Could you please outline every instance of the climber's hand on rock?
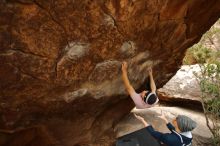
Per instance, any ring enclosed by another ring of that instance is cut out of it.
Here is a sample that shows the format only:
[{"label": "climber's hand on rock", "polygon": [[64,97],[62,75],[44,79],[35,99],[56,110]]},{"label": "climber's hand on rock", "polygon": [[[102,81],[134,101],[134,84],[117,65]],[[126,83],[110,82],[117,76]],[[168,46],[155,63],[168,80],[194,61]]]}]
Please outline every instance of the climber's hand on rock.
[{"label": "climber's hand on rock", "polygon": [[128,66],[126,61],[123,61],[122,64],[122,68],[121,68],[123,73],[127,73],[127,68]]},{"label": "climber's hand on rock", "polygon": [[151,76],[152,74],[152,68],[150,66],[148,69],[148,72]]}]

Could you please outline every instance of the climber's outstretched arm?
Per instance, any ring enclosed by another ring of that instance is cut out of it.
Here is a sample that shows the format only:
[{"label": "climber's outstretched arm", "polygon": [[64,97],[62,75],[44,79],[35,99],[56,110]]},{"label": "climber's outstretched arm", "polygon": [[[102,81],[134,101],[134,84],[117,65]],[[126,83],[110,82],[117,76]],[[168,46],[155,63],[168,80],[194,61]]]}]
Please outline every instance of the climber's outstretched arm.
[{"label": "climber's outstretched arm", "polygon": [[121,67],[122,71],[122,78],[126,89],[129,94],[130,95],[135,92],[135,91],[131,84],[130,83],[129,78],[128,80],[127,69],[127,65],[128,67],[127,62],[124,61],[122,64],[122,69]]},{"label": "climber's outstretched arm", "polygon": [[153,68],[149,68],[148,70],[150,78],[150,84],[151,90],[154,94],[156,91],[156,87],[153,76],[152,69]]}]

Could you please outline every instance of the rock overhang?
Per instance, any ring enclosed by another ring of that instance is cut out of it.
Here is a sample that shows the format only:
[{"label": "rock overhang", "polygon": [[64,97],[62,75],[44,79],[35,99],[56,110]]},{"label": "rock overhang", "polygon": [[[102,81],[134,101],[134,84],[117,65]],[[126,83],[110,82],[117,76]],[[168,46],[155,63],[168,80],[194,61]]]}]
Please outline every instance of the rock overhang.
[{"label": "rock overhang", "polygon": [[[209,2],[199,0],[189,1],[176,1],[168,0],[160,1],[150,0],[134,1],[122,0],[118,1],[110,0],[104,2],[99,0],[93,1],[88,0],[80,1],[69,1],[65,0],[53,1],[33,0],[35,1],[22,0],[0,1],[1,14],[0,27],[0,59],[1,63],[0,70],[0,95],[1,111],[2,115],[1,120],[1,128],[12,129],[22,126],[27,127],[32,125],[44,119],[48,116],[64,119],[70,119],[74,121],[83,114],[82,118],[96,119],[94,123],[88,129],[96,129],[99,124],[100,120],[113,118],[108,126],[110,127],[124,115],[129,112],[132,107],[132,103],[126,96],[121,79],[120,64],[124,59],[129,62],[129,78],[137,90],[143,87],[148,76],[146,70],[148,66],[153,66],[157,86],[160,87],[168,81],[181,65],[182,59],[187,48],[199,40],[204,32],[220,17],[220,2],[216,0]],[[92,144],[92,138],[88,133],[87,137]],[[87,125],[88,123],[82,121],[82,125]],[[110,112],[118,112],[114,115]],[[24,124],[25,118],[28,122]],[[80,134],[76,134],[79,139]]]}]

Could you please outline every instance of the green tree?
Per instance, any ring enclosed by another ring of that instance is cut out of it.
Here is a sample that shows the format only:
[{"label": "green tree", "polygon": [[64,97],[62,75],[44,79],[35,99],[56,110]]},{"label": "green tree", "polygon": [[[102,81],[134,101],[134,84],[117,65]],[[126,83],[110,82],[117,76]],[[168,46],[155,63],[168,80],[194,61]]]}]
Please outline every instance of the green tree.
[{"label": "green tree", "polygon": [[202,101],[203,109],[206,120],[206,123],[211,132],[213,136],[213,144],[217,146],[219,146],[220,144],[220,62],[215,62],[217,63],[207,64],[200,64],[200,68],[201,70],[200,74],[197,74],[196,76],[199,82],[202,93],[201,97]]},{"label": "green tree", "polygon": [[[206,34],[204,34],[199,43],[189,48],[183,61],[183,64],[193,64],[198,63],[200,67],[201,72],[196,74],[195,74],[200,86],[201,91],[202,95],[201,96],[201,100],[206,121],[207,126],[211,132],[213,136],[213,145],[218,146],[220,145],[220,53],[219,48],[215,45],[214,40],[217,36],[218,37],[220,41],[220,27],[213,26]],[[220,24],[220,19],[216,22],[219,26]]]}]

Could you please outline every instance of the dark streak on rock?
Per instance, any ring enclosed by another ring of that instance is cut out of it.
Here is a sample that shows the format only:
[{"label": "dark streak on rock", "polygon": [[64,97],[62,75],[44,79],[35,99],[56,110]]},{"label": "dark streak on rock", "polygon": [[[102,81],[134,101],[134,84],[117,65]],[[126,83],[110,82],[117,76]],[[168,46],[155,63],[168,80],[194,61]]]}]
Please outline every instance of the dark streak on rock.
[{"label": "dark streak on rock", "polygon": [[34,52],[27,52],[23,50],[19,49],[10,49],[10,50],[22,53],[23,54],[29,55],[42,58],[47,58],[47,56],[45,56],[33,53]]},{"label": "dark streak on rock", "polygon": [[[38,7],[42,9],[48,13],[52,21],[53,21],[61,27],[64,32],[65,36],[64,34],[65,41],[66,39],[66,44],[67,44],[69,48],[70,46],[70,44],[69,44],[67,32],[65,28],[59,21],[60,20],[55,19],[50,10],[49,10],[40,4],[37,0],[33,0],[33,1]],[[60,49],[58,55],[58,56],[55,60],[54,66],[55,76],[57,79],[57,74],[58,70],[57,69],[57,65],[61,58],[62,58],[65,51],[62,49]]]}]

